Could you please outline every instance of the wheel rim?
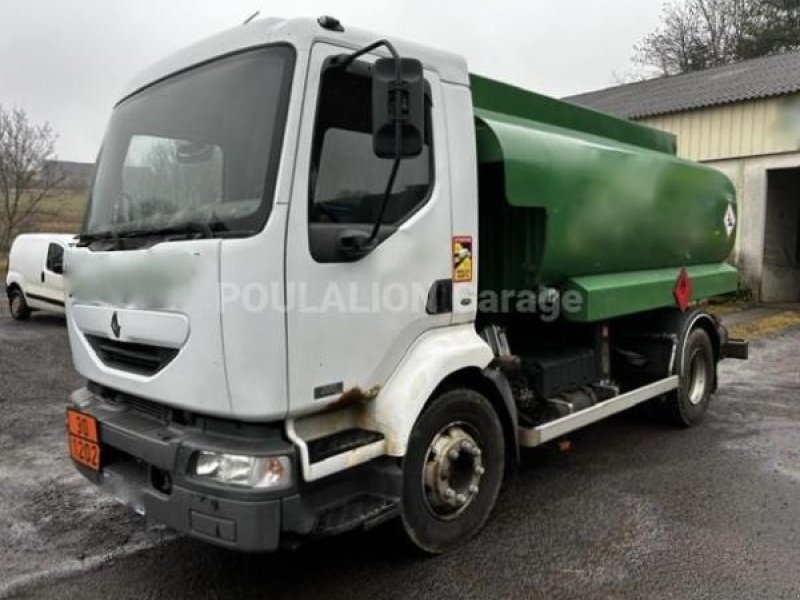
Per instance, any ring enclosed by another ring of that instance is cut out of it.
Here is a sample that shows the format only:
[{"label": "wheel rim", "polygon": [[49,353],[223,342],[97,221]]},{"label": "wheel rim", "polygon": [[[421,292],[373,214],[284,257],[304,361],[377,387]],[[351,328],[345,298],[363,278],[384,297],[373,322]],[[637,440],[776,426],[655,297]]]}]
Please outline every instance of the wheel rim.
[{"label": "wheel rim", "polygon": [[466,423],[458,422],[443,427],[433,438],[428,449],[422,475],[426,506],[433,515],[442,520],[453,519],[465,511],[479,494],[481,481],[485,473],[481,448],[477,437]]},{"label": "wheel rim", "polygon": [[700,404],[704,398],[708,376],[707,366],[704,355],[700,349],[696,349],[692,355],[689,365],[688,397],[691,404],[696,405]]},{"label": "wheel rim", "polygon": [[19,317],[21,313],[22,309],[22,300],[18,294],[13,294],[11,298],[10,304],[10,308],[12,316]]}]

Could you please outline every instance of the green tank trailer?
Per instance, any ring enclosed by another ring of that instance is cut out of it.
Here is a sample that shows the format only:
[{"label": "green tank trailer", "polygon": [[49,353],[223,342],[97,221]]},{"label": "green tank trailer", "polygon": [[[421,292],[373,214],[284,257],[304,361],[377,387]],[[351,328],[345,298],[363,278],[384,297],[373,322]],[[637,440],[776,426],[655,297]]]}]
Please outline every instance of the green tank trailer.
[{"label": "green tank trailer", "polygon": [[736,200],[734,187],[726,176],[711,168],[675,157],[676,142],[673,135],[474,75],[471,79],[475,115],[480,188],[479,282],[482,290],[517,290],[544,287],[578,291],[584,300],[582,310],[566,317],[584,321],[600,320],[675,304],[673,293],[682,268],[688,270],[693,300],[736,290],[737,272],[724,262],[731,252],[735,240]]}]

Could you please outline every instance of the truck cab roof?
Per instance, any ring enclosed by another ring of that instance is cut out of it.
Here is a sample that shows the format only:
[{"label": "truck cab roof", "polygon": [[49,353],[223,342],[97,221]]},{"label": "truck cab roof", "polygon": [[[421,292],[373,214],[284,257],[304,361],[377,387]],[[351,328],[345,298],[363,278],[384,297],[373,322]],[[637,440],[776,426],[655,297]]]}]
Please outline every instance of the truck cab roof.
[{"label": "truck cab roof", "polygon": [[[224,55],[272,43],[290,43],[299,54],[307,53],[314,43],[323,42],[342,46],[343,52],[354,51],[386,36],[351,27],[344,23],[343,31],[339,32],[323,27],[316,19],[308,18],[281,19],[264,18],[232,28],[198,42],[162,59],[138,74],[126,87],[123,94],[123,99],[171,75]],[[469,86],[469,77],[465,59],[459,55],[411,42],[395,39],[390,39],[401,55],[412,56],[422,61],[426,69],[436,72],[443,81]]]}]

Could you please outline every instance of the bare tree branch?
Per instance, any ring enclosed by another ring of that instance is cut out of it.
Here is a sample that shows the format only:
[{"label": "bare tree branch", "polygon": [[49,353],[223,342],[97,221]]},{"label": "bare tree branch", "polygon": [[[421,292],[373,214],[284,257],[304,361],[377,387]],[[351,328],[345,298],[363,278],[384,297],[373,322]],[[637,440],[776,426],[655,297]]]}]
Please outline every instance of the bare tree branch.
[{"label": "bare tree branch", "polygon": [[20,228],[36,214],[42,201],[49,196],[65,180],[65,175],[53,165],[56,137],[48,123],[40,125],[32,123],[23,109],[15,108],[7,110],[0,104],[0,252],[7,251],[14,236],[18,233]]},{"label": "bare tree branch", "polygon": [[660,74],[667,75],[691,72],[746,59],[800,48],[800,0],[684,0],[665,5],[659,27],[640,42],[635,48],[634,61],[643,66],[657,69]]}]

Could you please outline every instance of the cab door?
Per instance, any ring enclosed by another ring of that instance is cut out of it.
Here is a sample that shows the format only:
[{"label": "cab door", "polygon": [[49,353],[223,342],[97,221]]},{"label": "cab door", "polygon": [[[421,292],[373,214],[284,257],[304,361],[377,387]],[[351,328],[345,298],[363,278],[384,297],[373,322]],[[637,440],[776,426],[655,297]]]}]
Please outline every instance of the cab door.
[{"label": "cab door", "polygon": [[402,160],[384,214],[374,249],[364,256],[353,256],[342,250],[343,241],[354,232],[371,232],[378,214],[393,161],[375,156],[371,131],[371,84],[369,66],[376,56],[365,56],[346,69],[329,67],[329,58],[349,51],[333,46],[316,43],[311,54],[291,203],[287,241],[286,289],[290,398],[290,411],[294,414],[316,410],[322,405],[346,398],[368,398],[378,393],[414,341],[425,331],[450,324],[452,315],[449,299],[451,273],[451,219],[442,90],[436,74],[426,69],[426,128],[424,149],[419,156]]}]

